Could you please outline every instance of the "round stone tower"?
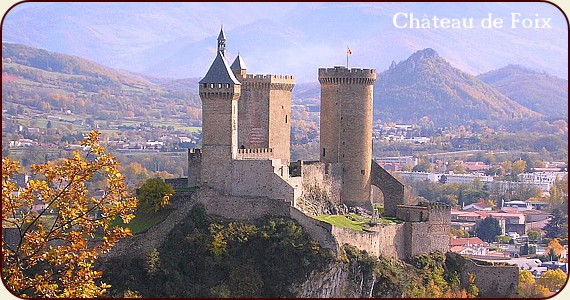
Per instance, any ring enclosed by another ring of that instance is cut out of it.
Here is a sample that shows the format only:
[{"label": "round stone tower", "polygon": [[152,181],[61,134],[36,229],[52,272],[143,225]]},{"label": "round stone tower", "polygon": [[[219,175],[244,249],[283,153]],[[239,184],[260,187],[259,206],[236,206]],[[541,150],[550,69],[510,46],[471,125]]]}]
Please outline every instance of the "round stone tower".
[{"label": "round stone tower", "polygon": [[376,79],[376,69],[350,69],[338,66],[333,68],[322,68],[318,70],[319,81],[321,85],[320,141],[320,160],[326,164],[342,164],[342,178],[341,201],[349,206],[371,207],[370,196],[371,183],[372,141],[373,97],[373,85]]}]

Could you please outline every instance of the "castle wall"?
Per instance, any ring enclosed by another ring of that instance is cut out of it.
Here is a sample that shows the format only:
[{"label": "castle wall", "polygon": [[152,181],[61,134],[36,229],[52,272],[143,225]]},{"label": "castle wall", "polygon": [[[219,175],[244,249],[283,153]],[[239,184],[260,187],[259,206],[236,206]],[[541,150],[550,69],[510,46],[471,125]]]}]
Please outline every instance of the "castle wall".
[{"label": "castle wall", "polygon": [[365,250],[370,254],[376,256],[391,257],[401,259],[406,258],[406,253],[404,247],[404,224],[392,224],[394,225],[379,226],[373,229],[375,231],[359,231],[333,226],[332,229],[332,234],[339,245],[347,244],[355,246],[360,250]]},{"label": "castle wall", "polygon": [[332,233],[332,225],[328,223],[312,218],[306,215],[295,207],[289,207],[289,213],[290,217],[296,220],[311,237],[320,243],[321,247],[332,251],[338,253],[339,249],[339,245],[336,240]]},{"label": "castle wall", "polygon": [[336,204],[340,203],[340,196],[342,185],[342,163],[331,163],[327,164],[320,162],[307,162],[301,161],[301,176],[304,189],[312,185],[319,185],[328,192],[331,198],[332,202]]},{"label": "castle wall", "polygon": [[195,187],[199,185],[201,181],[201,164],[202,156],[201,149],[188,149],[188,176],[187,187]]},{"label": "castle wall", "polygon": [[267,196],[271,193],[271,189],[273,169],[272,160],[233,160],[233,170],[230,177],[232,178],[232,190],[231,194],[235,196]]},{"label": "castle wall", "polygon": [[341,195],[341,201],[350,206],[358,206],[371,208],[370,199],[370,180],[372,153],[372,112],[373,84],[376,78],[376,73],[374,69],[349,69],[342,67],[336,67],[327,69],[319,69],[318,73],[321,86],[320,145],[320,152],[321,161],[325,163],[343,163],[343,181]]},{"label": "castle wall", "polygon": [[238,142],[239,148],[269,148],[269,89],[269,82],[253,81],[252,79],[245,78],[241,79],[242,85],[242,89],[240,99],[238,106]]},{"label": "castle wall", "polygon": [[207,188],[200,190],[192,195],[192,198],[199,202],[204,204],[208,214],[217,215],[232,219],[242,220],[259,218],[268,215],[285,217],[289,216],[289,209],[290,205],[284,201],[279,201],[265,197],[251,197],[239,196],[221,195],[215,191]]},{"label": "castle wall", "polygon": [[250,159],[259,160],[266,159],[264,160],[272,159],[273,157],[273,149],[271,148],[247,148],[245,149],[237,149],[236,159],[239,160],[245,160]]},{"label": "castle wall", "polygon": [[404,195],[404,185],[401,183],[389,173],[380,166],[375,161],[371,160],[371,169],[372,175],[371,182],[382,191],[384,199],[384,216],[395,217],[398,205],[407,205],[410,204],[406,202]]},{"label": "castle wall", "polygon": [[478,265],[471,260],[465,259],[454,253],[448,253],[447,256],[451,255],[457,259],[461,260],[461,270],[460,277],[463,289],[468,289],[468,284],[469,274],[475,275],[475,284],[479,289],[479,298],[509,298],[516,297],[516,288],[519,284],[519,268],[516,266],[498,266]]}]

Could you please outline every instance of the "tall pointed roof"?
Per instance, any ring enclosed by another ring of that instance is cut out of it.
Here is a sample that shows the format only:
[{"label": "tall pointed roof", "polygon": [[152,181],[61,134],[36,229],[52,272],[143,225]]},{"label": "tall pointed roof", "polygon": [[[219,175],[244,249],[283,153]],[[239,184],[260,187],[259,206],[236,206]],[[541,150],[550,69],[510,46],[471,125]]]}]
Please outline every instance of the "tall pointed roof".
[{"label": "tall pointed roof", "polygon": [[217,37],[218,42],[220,40],[226,40],[225,31],[224,33],[223,27],[222,25],[218,38]]},{"label": "tall pointed roof", "polygon": [[205,76],[199,83],[201,84],[206,83],[220,83],[241,84],[236,78],[231,70],[229,65],[224,57],[221,52],[218,51],[217,55]]},{"label": "tall pointed roof", "polygon": [[235,59],[230,68],[233,70],[243,70],[247,69],[247,68],[244,62],[239,53]]}]

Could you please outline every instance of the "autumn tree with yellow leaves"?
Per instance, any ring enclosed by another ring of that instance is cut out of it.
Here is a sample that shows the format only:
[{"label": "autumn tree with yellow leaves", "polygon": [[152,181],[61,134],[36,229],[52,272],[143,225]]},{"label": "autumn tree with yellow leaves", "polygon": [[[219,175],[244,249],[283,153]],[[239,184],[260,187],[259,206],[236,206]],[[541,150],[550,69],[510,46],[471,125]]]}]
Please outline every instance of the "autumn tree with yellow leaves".
[{"label": "autumn tree with yellow leaves", "polygon": [[[19,163],[6,157],[2,159],[2,278],[7,288],[19,297],[95,297],[104,295],[110,286],[99,281],[103,273],[96,270],[94,265],[100,256],[110,250],[118,240],[131,235],[130,229],[112,224],[126,224],[134,217],[133,213],[136,209],[137,199],[128,194],[123,175],[117,169],[118,161],[99,144],[99,133],[93,130],[81,144],[86,152],[83,156],[77,151],[69,158],[44,164],[30,166],[35,179],[29,181],[26,187],[18,188],[13,179],[20,171]],[[97,174],[103,175],[105,185],[104,193],[98,197],[90,196],[85,184]]]}]

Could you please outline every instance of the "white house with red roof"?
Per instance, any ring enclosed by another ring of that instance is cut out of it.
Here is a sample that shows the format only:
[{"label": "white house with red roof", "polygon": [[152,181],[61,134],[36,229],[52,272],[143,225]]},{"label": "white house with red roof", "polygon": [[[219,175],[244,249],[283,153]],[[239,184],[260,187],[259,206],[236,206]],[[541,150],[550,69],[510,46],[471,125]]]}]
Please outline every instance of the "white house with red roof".
[{"label": "white house with red roof", "polygon": [[489,246],[489,244],[483,241],[477,237],[472,237],[468,238],[450,238],[449,244],[451,252],[467,255],[481,255],[479,256],[487,255]]}]

